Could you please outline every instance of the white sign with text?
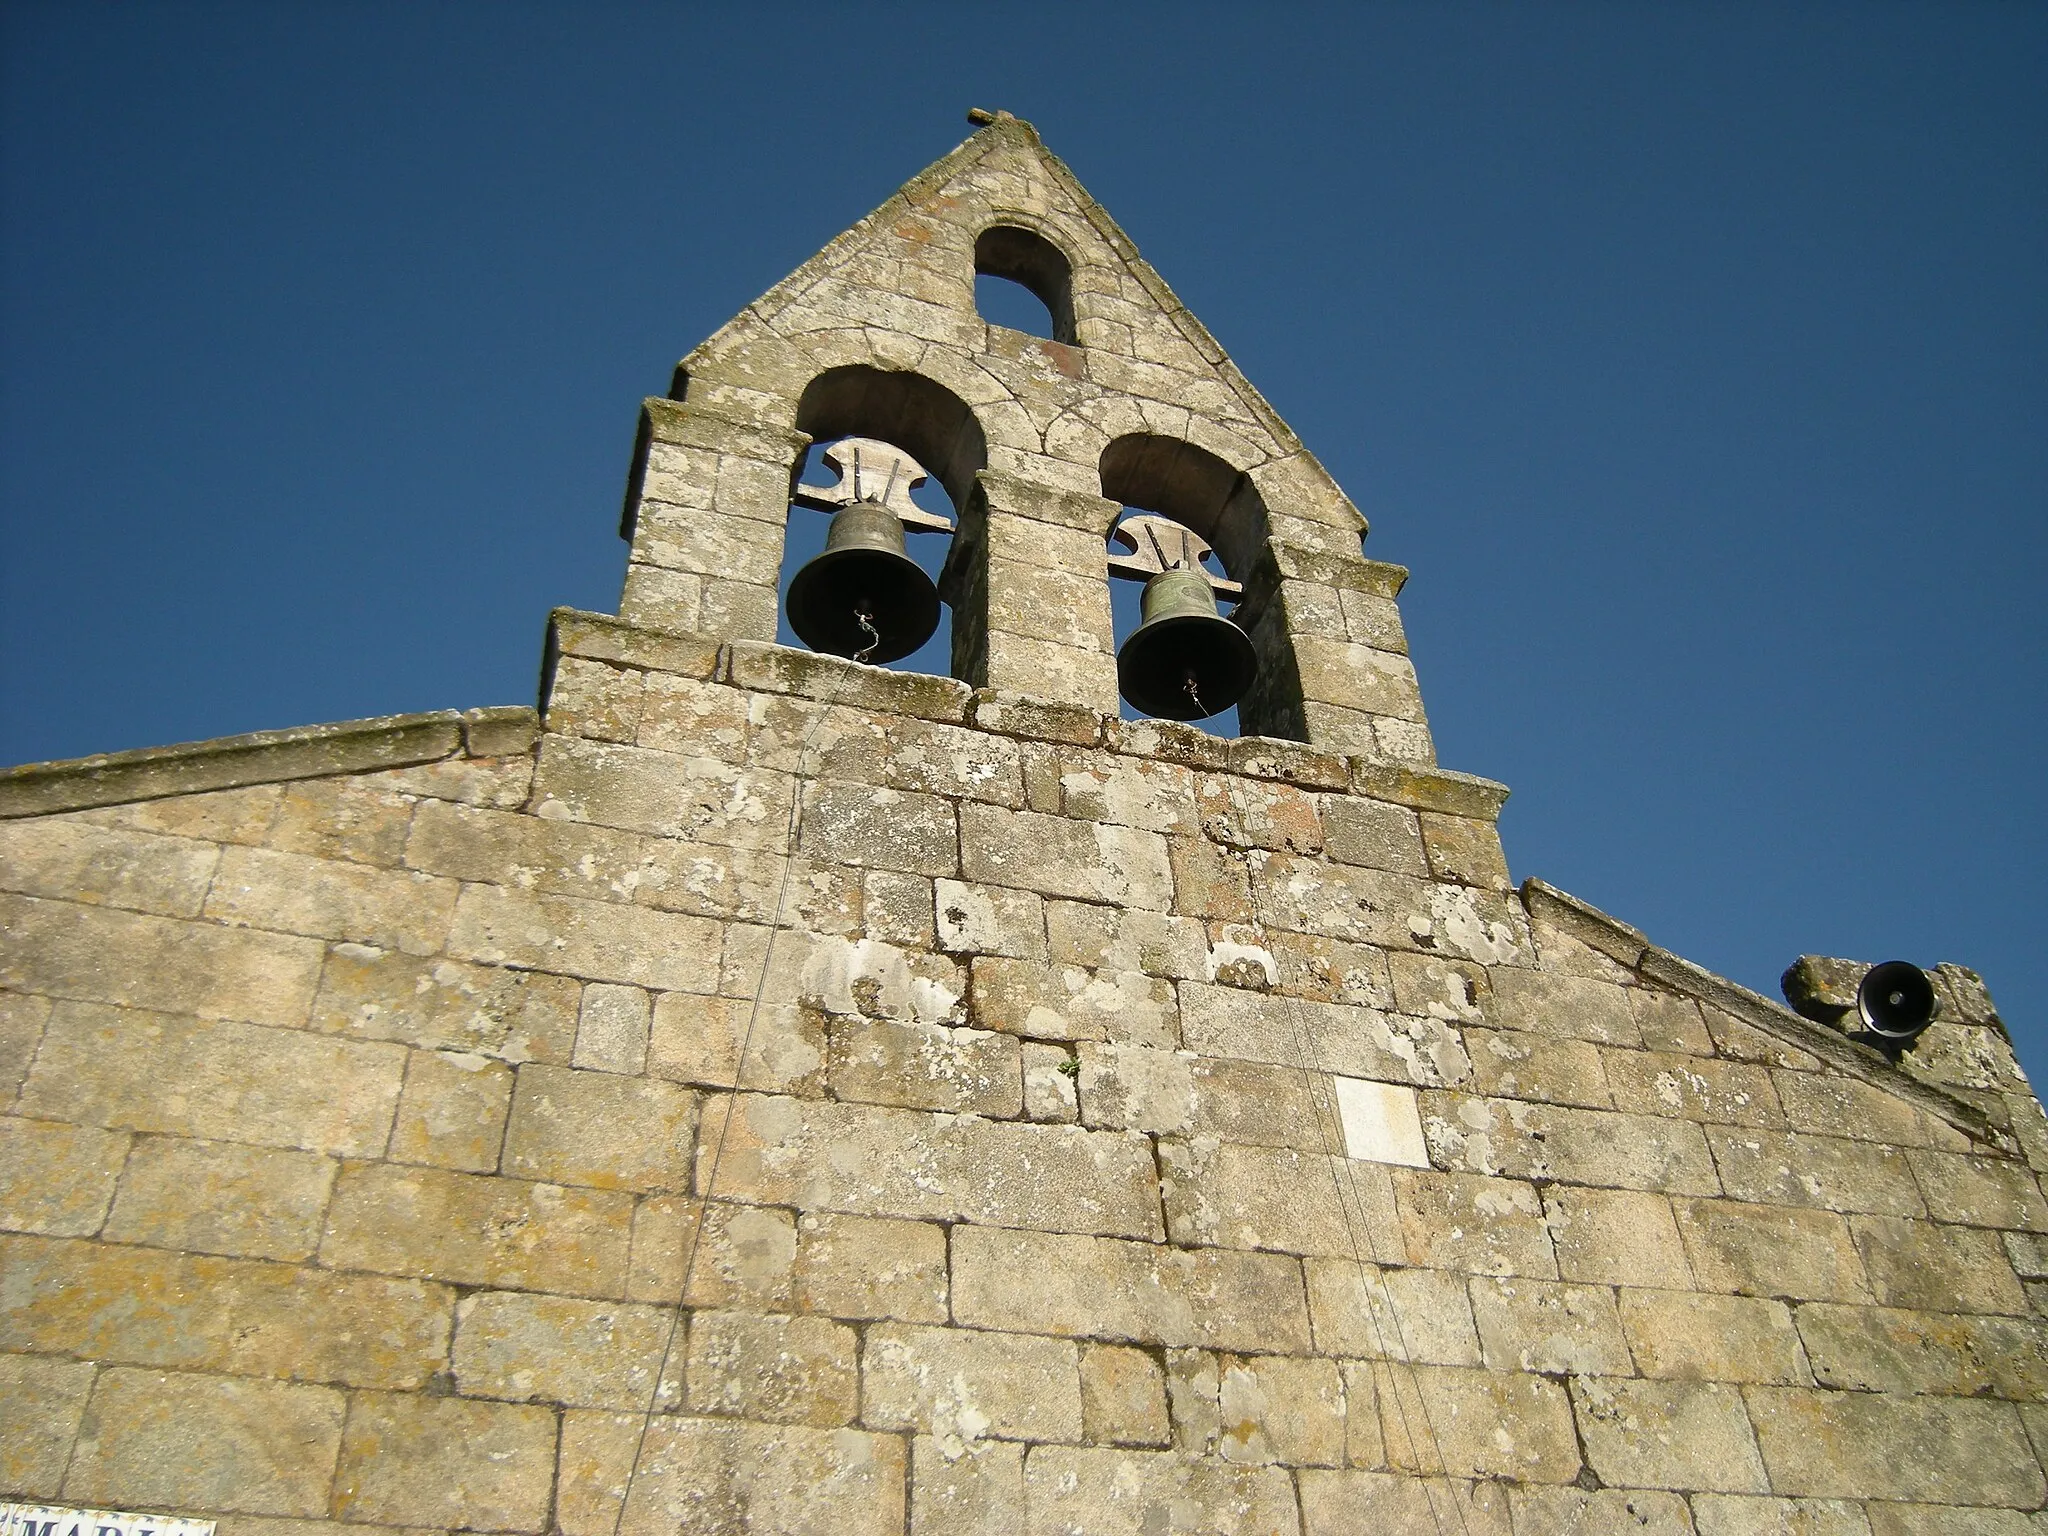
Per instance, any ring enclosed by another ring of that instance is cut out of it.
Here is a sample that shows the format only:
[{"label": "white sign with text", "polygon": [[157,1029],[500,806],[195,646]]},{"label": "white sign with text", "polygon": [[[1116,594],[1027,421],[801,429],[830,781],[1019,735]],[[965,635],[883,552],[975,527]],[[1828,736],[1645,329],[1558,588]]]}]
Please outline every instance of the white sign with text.
[{"label": "white sign with text", "polygon": [[134,1513],[15,1503],[0,1503],[0,1536],[213,1536],[215,1522]]}]

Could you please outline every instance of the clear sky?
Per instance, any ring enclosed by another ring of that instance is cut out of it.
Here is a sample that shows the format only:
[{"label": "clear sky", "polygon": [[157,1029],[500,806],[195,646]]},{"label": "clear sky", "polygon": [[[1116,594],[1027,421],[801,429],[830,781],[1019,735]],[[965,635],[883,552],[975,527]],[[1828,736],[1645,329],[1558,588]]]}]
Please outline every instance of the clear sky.
[{"label": "clear sky", "polygon": [[695,342],[964,136],[971,104],[1028,116],[1368,513],[1371,555],[1413,568],[1403,607],[1443,763],[1510,783],[1508,859],[1634,924],[1671,949],[1766,992],[1799,952],[1959,961],[1984,972],[2037,1077],[2048,1068],[2044,763],[2048,689],[2048,6],[1976,3],[855,6],[9,4],[0,17],[0,754],[19,762],[373,714],[531,700],[549,607],[614,608],[625,555],[615,529],[637,407]]}]

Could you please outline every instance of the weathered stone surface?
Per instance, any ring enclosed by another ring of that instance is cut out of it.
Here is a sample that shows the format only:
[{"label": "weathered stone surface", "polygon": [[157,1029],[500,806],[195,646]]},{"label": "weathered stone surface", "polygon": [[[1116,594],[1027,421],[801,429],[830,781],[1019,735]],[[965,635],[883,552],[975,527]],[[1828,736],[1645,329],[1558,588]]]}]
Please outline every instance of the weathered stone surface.
[{"label": "weathered stone surface", "polygon": [[717,990],[720,929],[707,919],[608,902],[528,895],[474,883],[463,888],[448,941],[448,954],[458,959],[556,972],[594,981],[623,982],[654,989],[708,993]]},{"label": "weathered stone surface", "polygon": [[1272,1063],[1287,1069],[1427,1085],[1459,1081],[1469,1073],[1469,1060],[1457,1031],[1442,1021],[1248,992],[1238,988],[1182,983],[1179,987],[1182,1042],[1201,1054]]},{"label": "weathered stone surface", "polygon": [[909,1322],[942,1322],[946,1320],[948,1287],[946,1241],[943,1228],[926,1223],[854,1216],[806,1213],[798,1224],[795,1282],[796,1303],[804,1310],[849,1319],[893,1319]]},{"label": "weathered stone surface", "polygon": [[93,1363],[0,1354],[0,1484],[26,1500],[54,1500],[58,1494],[95,1375]]},{"label": "weathered stone surface", "polygon": [[1493,1369],[1580,1375],[1626,1375],[1632,1368],[1629,1345],[1625,1339],[1613,1292],[1604,1287],[1521,1279],[1473,1279],[1470,1287],[1474,1317],[1482,1343],[1484,1363]]},{"label": "weathered stone surface", "polygon": [[1235,1145],[1200,1136],[1192,1141],[1161,1141],[1159,1159],[1168,1230],[1174,1242],[1188,1246],[1214,1246],[1399,1261],[1406,1256],[1398,1239],[1392,1187],[1385,1167],[1318,1152]]},{"label": "weathered stone surface", "polygon": [[1777,1296],[1808,1300],[1868,1302],[1872,1297],[1846,1221],[1832,1213],[1708,1200],[1679,1200],[1674,1207],[1690,1266],[1702,1289],[1748,1295]]},{"label": "weathered stone surface", "polygon": [[1483,820],[1425,812],[1421,816],[1422,837],[1432,877],[1474,887],[1506,891],[1512,886],[1498,831],[1491,819]]},{"label": "weathered stone surface", "polygon": [[1776,1072],[1773,1078],[1788,1121],[1794,1129],[1821,1134],[1888,1143],[1897,1146],[1925,1146],[1930,1138],[1923,1115],[1909,1103],[1876,1087],[1847,1076],[1808,1070]]},{"label": "weathered stone surface", "polygon": [[689,1188],[698,1096],[655,1078],[633,1078],[531,1063],[520,1068],[502,1157],[506,1173],[519,1177],[595,1188],[672,1192]]},{"label": "weathered stone surface", "polygon": [[1090,971],[1074,965],[1044,967],[1028,962],[977,956],[972,966],[972,1016],[978,1025],[1035,1039],[1062,1041],[1104,1039],[1171,1048],[1180,1044],[1179,1014],[1172,984],[1134,972]]},{"label": "weathered stone surface", "polygon": [[473,1172],[489,1172],[497,1170],[514,1083],[513,1070],[505,1064],[473,1053],[415,1051],[409,1057],[405,1082],[387,1154],[393,1162],[415,1162]]},{"label": "weathered stone surface", "polygon": [[1323,1354],[1436,1364],[1473,1366],[1481,1363],[1481,1348],[1463,1275],[1429,1269],[1385,1267],[1339,1259],[1309,1258],[1305,1263],[1309,1303],[1317,1348]]},{"label": "weathered stone surface", "polygon": [[1650,987],[1637,987],[1629,991],[1629,1002],[1646,1049],[1655,1052],[1673,1053],[1696,1057],[1708,1057],[1714,1054],[1714,1041],[1703,1020],[1698,1004],[1689,998],[1676,996]]},{"label": "weathered stone surface", "polygon": [[1738,1388],[1714,1383],[1638,1381],[1587,1376],[1573,1379],[1572,1392],[1579,1429],[1592,1468],[1607,1486],[1762,1493],[1771,1491]]},{"label": "weathered stone surface", "polygon": [[1299,1519],[1293,1485],[1280,1468],[1237,1468],[1213,1461],[1183,1459],[1174,1453],[1042,1446],[1030,1452],[1025,1473],[1030,1520],[1027,1536],[1052,1536],[1082,1528],[1094,1536],[1254,1536],[1298,1529]]},{"label": "weathered stone surface", "polygon": [[1745,1391],[1758,1446],[1769,1469],[1772,1489],[1783,1494],[1828,1498],[1857,1497],[2033,1509],[2048,1490],[2013,1405],[1955,1399],[1758,1386]]},{"label": "weathered stone surface", "polygon": [[827,1060],[826,1029],[814,1010],[765,1000],[757,1010],[750,1000],[672,992],[658,995],[653,1011],[646,1069],[655,1076],[712,1087],[731,1087],[814,1096],[823,1092]]},{"label": "weathered stone surface", "polygon": [[309,1023],[314,1031],[362,1040],[391,1040],[424,1048],[477,1054],[517,1064],[524,1061],[568,1062],[573,1046],[581,987],[565,977],[405,956],[346,943],[330,949]]},{"label": "weathered stone surface", "polygon": [[49,998],[0,991],[0,1102],[11,1104],[33,1060],[53,1004]]},{"label": "weathered stone surface", "polygon": [[50,996],[223,1019],[294,1026],[304,1024],[321,962],[321,945],[313,939],[251,930],[236,930],[24,897],[0,896],[0,987]]},{"label": "weathered stone surface", "polygon": [[842,1100],[1015,1118],[1022,1110],[1022,1070],[1018,1039],[1005,1033],[883,1020],[840,1019],[831,1025],[828,1080],[834,1097]]},{"label": "weathered stone surface", "polygon": [[187,919],[198,916],[221,853],[215,843],[96,826],[67,817],[0,822],[0,887],[23,894]]},{"label": "weathered stone surface", "polygon": [[1995,1396],[2024,1401],[2048,1401],[2048,1324],[2032,1319],[1945,1314],[1898,1309],[1837,1307],[1815,1304],[1799,1309],[1798,1326],[1819,1385],[1841,1389],[1903,1393],[1926,1392],[1955,1396]]},{"label": "weathered stone surface", "polygon": [[794,1220],[789,1212],[761,1207],[709,1204],[676,1196],[643,1196],[634,1211],[628,1298],[669,1303],[685,1296],[692,1306],[737,1306],[783,1311],[790,1307],[797,1242]]},{"label": "weathered stone surface", "polygon": [[968,880],[1035,891],[1045,895],[1100,902],[1161,912],[1168,910],[1174,892],[1164,838],[1157,833],[1100,823],[1077,822],[1030,812],[967,803],[960,810],[960,864]]},{"label": "weathered stone surface", "polygon": [[1502,1027],[1605,1045],[1640,1047],[1642,1040],[1630,1003],[1630,989],[1584,977],[1543,970],[1500,970],[1492,975],[1494,1004],[1488,1021]]},{"label": "weathered stone surface", "polygon": [[409,868],[469,881],[499,884],[539,894],[566,895],[605,901],[630,901],[649,875],[640,835],[570,821],[439,802],[423,802],[415,815],[403,851]]},{"label": "weathered stone surface", "polygon": [[55,1121],[0,1117],[0,1229],[60,1236],[84,1236],[98,1231],[105,1217],[129,1148],[129,1136]]},{"label": "weathered stone surface", "polygon": [[318,1244],[326,1203],[338,1169],[334,1159],[309,1153],[171,1138],[143,1137],[132,1148],[104,1234],[108,1241],[200,1252],[290,1260],[307,1258]]},{"label": "weathered stone surface", "polygon": [[334,1509],[343,1518],[368,1523],[468,1528],[485,1531],[540,1531],[547,1525],[556,1448],[556,1417],[544,1408],[441,1398],[362,1394],[352,1404],[335,1479]]},{"label": "weathered stone surface", "polygon": [[206,897],[205,915],[233,927],[249,926],[325,939],[367,943],[421,956],[437,953],[446,939],[459,887],[456,882],[418,873],[393,871],[265,849],[231,847],[225,850]]},{"label": "weathered stone surface", "polygon": [[453,1296],[443,1287],[418,1281],[338,1274],[255,1261],[177,1255],[139,1248],[18,1237],[0,1244],[0,1270],[8,1275],[10,1306],[0,1331],[0,1348],[79,1355],[113,1363],[210,1370],[416,1391],[445,1359]]},{"label": "weathered stone surface", "polygon": [[[905,1515],[906,1448],[899,1437],[806,1427],[662,1416],[649,1425],[632,1490],[619,1524],[620,1536],[734,1536],[749,1529],[798,1536],[900,1536]],[[625,1421],[623,1456],[613,1453],[614,1465],[630,1466],[637,1419]],[[587,1516],[586,1536],[611,1529],[593,1510]],[[618,1505],[598,1506],[607,1522]],[[594,1462],[593,1445],[583,1455]]]},{"label": "weathered stone surface", "polygon": [[954,1320],[969,1326],[1028,1329],[1037,1333],[1135,1343],[1303,1353],[1309,1345],[1308,1316],[1298,1261],[1284,1256],[1212,1250],[1184,1250],[1110,1239],[961,1227],[953,1233]]},{"label": "weathered stone surface", "polygon": [[884,1323],[868,1329],[861,1359],[861,1418],[872,1429],[913,1429],[933,1436],[942,1452],[957,1455],[985,1435],[1000,1438],[1074,1442],[1083,1438],[1077,1347],[1072,1341],[952,1328],[923,1328]]},{"label": "weathered stone surface", "polygon": [[1168,839],[1168,857],[1174,885],[1173,914],[1222,922],[1250,923],[1255,915],[1250,875],[1244,856],[1208,842],[1182,838]]},{"label": "weathered stone surface", "polygon": [[1392,1176],[1408,1257],[1414,1264],[1487,1275],[1557,1278],[1557,1267],[1541,1200],[1533,1186],[1517,1180],[1399,1168]]},{"label": "weathered stone surface", "polygon": [[90,1507],[186,1508],[300,1517],[325,1515],[342,1432],[345,1398],[328,1388],[228,1377],[166,1373],[117,1367],[101,1372],[61,1490],[65,1500]]},{"label": "weathered stone surface", "polygon": [[1614,1107],[1599,1049],[1584,1041],[1509,1031],[1467,1030],[1464,1039],[1473,1066],[1472,1085],[1476,1092],[1493,1097],[1602,1109]]},{"label": "weathered stone surface", "polygon": [[1245,1465],[1338,1466],[1346,1463],[1348,1417],[1344,1377],[1335,1362],[1274,1356],[1215,1355],[1205,1351],[1177,1350],[1168,1353],[1168,1377],[1175,1441],[1184,1453],[1219,1456],[1225,1461]]},{"label": "weathered stone surface", "polygon": [[2001,1245],[1990,1232],[1893,1218],[1858,1216],[1852,1220],[1856,1246],[1877,1301],[1886,1305],[1921,1309],[2022,1314],[2029,1309]]},{"label": "weathered stone surface", "polygon": [[690,1318],[686,1379],[689,1410],[772,1422],[835,1426],[854,1421],[862,1394],[857,1364],[858,1338],[852,1329],[826,1319],[733,1312],[696,1312]]},{"label": "weathered stone surface", "polygon": [[1475,1536],[1510,1536],[1509,1498],[1499,1485],[1363,1471],[1304,1470],[1299,1475],[1305,1536],[1352,1536],[1358,1532],[1455,1530]]},{"label": "weathered stone surface", "polygon": [[1024,1530],[1028,1519],[1023,1480],[1024,1446],[1001,1441],[948,1444],[928,1435],[914,1438],[910,1529],[922,1536],[991,1536]]},{"label": "weathered stone surface", "polygon": [[554,1291],[574,1295],[617,1296],[625,1285],[632,1202],[627,1194],[417,1168],[370,1164],[345,1166],[334,1193],[320,1255],[323,1264],[470,1284]]},{"label": "weathered stone surface", "polygon": [[1790,1499],[1701,1493],[1692,1499],[1692,1512],[1698,1536],[1871,1536],[1871,1528],[1860,1505],[1845,1501]]},{"label": "weathered stone surface", "polygon": [[1981,1156],[1966,1157],[1930,1150],[1915,1150],[1908,1155],[1914,1175],[1926,1199],[1929,1212],[1938,1220],[1969,1225],[2048,1233],[2048,1204],[2032,1171],[2024,1163],[2003,1161]]},{"label": "weathered stone surface", "polygon": [[1645,1531],[1660,1536],[1693,1536],[1694,1528],[1685,1500],[1674,1494],[1633,1490],[1608,1490],[1589,1492],[1577,1488],[1533,1487],[1513,1489],[1509,1498],[1517,1529],[1560,1536],[1637,1536]]},{"label": "weathered stone surface", "polygon": [[1897,1148],[1836,1138],[1763,1131],[1728,1131],[1715,1128],[1707,1133],[1725,1191],[1734,1199],[1835,1210],[1909,1216],[1925,1215],[1925,1209],[1904,1153]]},{"label": "weathered stone surface", "polygon": [[1566,1279],[1611,1284],[1691,1289],[1692,1276],[1669,1199],[1659,1194],[1553,1187],[1544,1193],[1546,1220],[1554,1242],[1560,1274]]},{"label": "weathered stone surface", "polygon": [[399,1093],[407,1053],[393,1045],[352,1043],[289,1030],[77,1004],[60,1004],[51,1014],[42,1045],[17,1107],[21,1113],[109,1127],[354,1155],[379,1155],[384,1149]]},{"label": "weathered stone surface", "polygon": [[1611,1050],[1602,1053],[1616,1108],[1642,1114],[1669,1116],[1728,1125],[1774,1127],[1784,1123],[1769,1074],[1755,1065],[1653,1051],[1639,1052]]},{"label": "weathered stone surface", "polygon": [[1081,1118],[1077,1082],[1079,1070],[1078,1059],[1061,1045],[1025,1042],[1021,1048],[1024,1114],[1034,1120],[1059,1123],[1073,1123]]},{"label": "weathered stone surface", "polygon": [[1149,1146],[1142,1137],[1086,1131],[1078,1127],[1010,1124],[876,1107],[835,1105],[750,1095],[712,1100],[705,1109],[699,1183],[710,1177],[708,1149],[723,1137],[715,1190],[701,1191],[722,1198],[795,1205],[811,1210],[1033,1226],[1047,1230],[1161,1237],[1155,1172]]},{"label": "weathered stone surface", "polygon": [[1172,1435],[1164,1374],[1158,1362],[1146,1351],[1122,1345],[1090,1344],[1083,1347],[1080,1358],[1081,1403],[1085,1438],[1093,1444],[1159,1446],[1170,1442]]},{"label": "weathered stone surface", "polygon": [[1675,1290],[1622,1289],[1619,1294],[1620,1317],[1639,1373],[1648,1377],[1737,1382],[1805,1382],[1810,1379],[1789,1309],[1778,1301]]},{"label": "weathered stone surface", "polygon": [[[812,856],[843,864],[931,876],[950,876],[961,866],[961,839],[951,802],[940,797],[856,784],[820,783],[807,788],[798,846]],[[968,870],[971,879],[992,879],[977,869]],[[966,811],[990,810],[986,807],[966,807]]]},{"label": "weathered stone surface", "polygon": [[[464,1299],[458,1307],[451,1361],[457,1390],[465,1396],[582,1406],[646,1410],[656,1394],[656,1377],[672,1323],[668,1311],[647,1306],[487,1291]],[[673,1408],[681,1394],[679,1358],[659,1393],[662,1404]]]},{"label": "weathered stone surface", "polygon": [[1044,901],[1033,893],[986,885],[975,885],[941,878],[934,883],[937,947],[952,953],[1005,955],[1028,960],[1045,954]]},{"label": "weathered stone surface", "polygon": [[1569,1483],[1578,1476],[1581,1463],[1565,1389],[1541,1377],[1517,1373],[1417,1365],[1395,1367],[1383,1364],[1374,1368],[1388,1461],[1396,1469],[1428,1475],[1504,1477],[1537,1483]]},{"label": "weathered stone surface", "polygon": [[1201,922],[1193,918],[1079,902],[1054,900],[1043,903],[1048,951],[1052,962],[1095,970],[1132,971],[1169,979],[1206,978],[1209,968],[1207,935]]}]

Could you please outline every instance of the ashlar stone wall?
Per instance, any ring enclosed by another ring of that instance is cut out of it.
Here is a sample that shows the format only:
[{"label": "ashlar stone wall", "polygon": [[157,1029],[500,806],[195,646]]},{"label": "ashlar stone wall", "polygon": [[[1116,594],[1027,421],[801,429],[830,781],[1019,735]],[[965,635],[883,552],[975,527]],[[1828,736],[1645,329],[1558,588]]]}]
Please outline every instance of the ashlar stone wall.
[{"label": "ashlar stone wall", "polygon": [[[626,505],[631,561],[620,615],[554,615],[540,706],[353,723],[18,769],[0,776],[0,1496],[217,1519],[221,1536],[480,1531],[540,1536],[1354,1536],[1363,1532],[1928,1536],[2048,1529],[2048,1126],[1976,977],[1944,966],[1940,1024],[1898,1061],[1704,972],[1539,880],[1511,886],[1496,827],[1505,788],[1437,767],[1394,600],[1404,573],[1362,558],[1358,513],[1026,125],[998,119],[687,358],[674,398],[647,404]],[[791,482],[812,439],[878,435],[943,479],[962,515],[950,568],[959,679],[895,674],[771,643]],[[1123,499],[1152,499],[1211,539],[1244,587],[1264,679],[1240,741],[1116,716],[1102,540]],[[992,222],[1044,238],[1070,263],[1073,343],[1022,338],[973,315],[973,253]]]},{"label": "ashlar stone wall", "polygon": [[[1932,1085],[1679,961],[1543,885],[1508,888],[1485,781],[1089,713],[744,642],[719,646],[596,616],[560,614],[546,729],[518,720],[387,723],[355,748],[439,760],[17,816],[0,826],[5,1119],[0,1119],[0,1473],[13,1496],[217,1517],[226,1536],[369,1528],[541,1532],[1096,1532],[2024,1531],[2048,1494],[2034,1437],[2048,1435],[2042,1120],[1971,978],[1944,972],[1946,1060],[1996,1068],[1991,1087]],[[281,739],[16,777],[9,809],[262,771],[306,743]]]}]

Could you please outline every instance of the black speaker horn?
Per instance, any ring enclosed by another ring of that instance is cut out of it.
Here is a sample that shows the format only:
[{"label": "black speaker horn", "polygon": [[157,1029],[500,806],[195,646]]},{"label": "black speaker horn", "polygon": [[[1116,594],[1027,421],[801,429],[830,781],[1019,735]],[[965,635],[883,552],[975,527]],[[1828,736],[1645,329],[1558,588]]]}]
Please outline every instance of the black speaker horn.
[{"label": "black speaker horn", "polygon": [[1856,1009],[1867,1031],[1891,1042],[1911,1042],[1931,1024],[1936,1010],[1936,996],[1932,983],[1923,971],[1909,962],[1894,960],[1876,964],[1865,974],[1856,991]]},{"label": "black speaker horn", "polygon": [[933,580],[907,554],[902,522],[887,507],[871,502],[856,502],[835,513],[827,533],[825,550],[798,569],[787,592],[786,611],[792,631],[813,650],[876,664],[896,661],[918,649],[936,631],[941,604]]}]

